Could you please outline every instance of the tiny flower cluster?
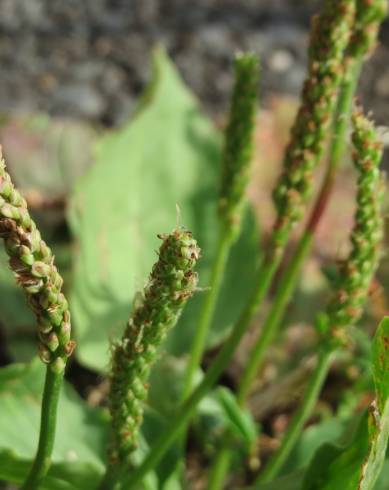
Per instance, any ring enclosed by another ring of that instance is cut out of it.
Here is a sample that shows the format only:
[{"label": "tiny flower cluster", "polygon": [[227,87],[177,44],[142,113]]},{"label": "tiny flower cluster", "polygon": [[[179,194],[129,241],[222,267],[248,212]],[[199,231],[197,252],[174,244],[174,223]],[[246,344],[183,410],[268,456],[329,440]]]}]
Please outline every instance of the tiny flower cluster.
[{"label": "tiny flower cluster", "polygon": [[302,103],[294,124],[291,135],[291,140],[285,154],[284,169],[273,195],[277,211],[277,220],[274,233],[274,251],[282,245],[285,237],[293,226],[302,218],[305,210],[305,205],[311,193],[312,187],[312,174],[321,157],[324,145],[337,97],[337,91],[344,69],[344,54],[350,39],[355,11],[354,1],[346,0],[327,0],[322,13],[313,19],[309,55],[309,72],[302,91]]},{"label": "tiny flower cluster", "polygon": [[241,210],[244,199],[244,194],[249,178],[249,169],[253,152],[253,134],[255,127],[258,77],[259,71],[257,58],[253,53],[237,55],[235,62],[235,83],[232,97],[228,124],[225,133],[224,149],[222,159],[222,182],[219,208],[221,217],[226,223],[228,227],[232,227],[238,233],[241,217]]},{"label": "tiny flower cluster", "polygon": [[4,241],[6,251],[9,257],[9,264],[15,275],[18,283],[22,286],[27,295],[28,301],[37,318],[39,339],[40,339],[39,350],[42,361],[50,365],[54,372],[60,373],[64,370],[67,358],[71,355],[75,345],[71,338],[70,314],[67,301],[62,291],[63,281],[54,264],[54,257],[50,249],[42,239],[38,230],[28,211],[26,201],[15,188],[6,169],[0,147],[0,235]]},{"label": "tiny flower cluster", "polygon": [[372,122],[366,118],[360,110],[356,110],[353,115],[353,132],[352,139],[355,150],[353,156],[354,164],[359,173],[357,195],[357,209],[355,215],[355,223],[351,236],[352,248],[348,258],[341,266],[336,293],[327,310],[330,325],[334,336],[342,338],[343,327],[356,322],[362,314],[362,310],[367,298],[369,288],[380,258],[380,247],[383,236],[382,202],[384,186],[379,167],[382,156],[382,144],[378,137],[376,130]]},{"label": "tiny flower cluster", "polygon": [[149,281],[144,291],[142,301],[135,307],[122,338],[113,348],[110,396],[110,410],[112,418],[112,426],[111,443],[109,453],[112,464],[125,462],[129,455],[137,446],[139,430],[143,414],[143,403],[147,396],[148,388],[147,382],[152,365],[157,356],[157,350],[170,328],[175,325],[186,302],[193,294],[197,287],[198,279],[193,269],[199,257],[200,251],[190,232],[183,230],[174,230],[171,234],[159,236],[163,241],[159,251],[159,259],[153,267]]}]

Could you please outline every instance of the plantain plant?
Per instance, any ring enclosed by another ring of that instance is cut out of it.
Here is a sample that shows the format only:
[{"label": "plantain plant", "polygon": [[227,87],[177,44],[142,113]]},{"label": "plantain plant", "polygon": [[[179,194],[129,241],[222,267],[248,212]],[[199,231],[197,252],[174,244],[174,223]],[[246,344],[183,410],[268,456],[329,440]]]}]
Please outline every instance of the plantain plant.
[{"label": "plantain plant", "polygon": [[[0,166],[0,232],[14,279],[24,292],[35,319],[39,356],[47,370],[44,381],[40,363],[10,365],[0,369],[0,479],[27,489],[128,489],[163,490],[191,488],[186,469],[195,455],[207,466],[199,486],[211,490],[235,488],[275,489],[386,489],[380,472],[388,473],[386,454],[389,431],[389,317],[382,321],[372,342],[364,330],[356,327],[364,312],[384,249],[385,178],[380,170],[383,148],[379,130],[354,99],[363,64],[376,45],[378,32],[387,10],[386,0],[325,0],[322,11],[313,19],[308,54],[308,72],[278,180],[273,191],[275,219],[268,237],[259,246],[256,222],[246,196],[253,159],[258,106],[259,63],[254,53],[239,53],[235,59],[235,79],[227,122],[221,137],[197,110],[197,103],[182,84],[161,49],[156,52],[154,80],[141,101],[133,121],[122,130],[103,136],[95,150],[95,163],[77,182],[68,208],[68,220],[76,244],[69,276],[69,306],[51,248],[44,242],[20,192],[15,187],[1,157]],[[269,452],[264,446],[265,437],[250,400],[270,350],[280,337],[289,304],[296,293],[303,265],[309,258],[316,230],[331,199],[339,168],[346,163],[350,147],[356,181],[354,224],[349,234],[349,251],[328,281],[329,301],[322,311],[315,311],[315,344],[309,372],[293,415]],[[340,415],[329,416],[318,412],[322,391],[333,367],[346,364],[360,368],[362,380],[335,394]],[[101,374],[93,391],[94,407],[78,396],[65,378],[65,368],[76,344],[72,336],[70,309],[76,326],[77,362]],[[255,333],[236,383],[226,383],[226,373],[244,336]],[[0,286],[14,306],[12,320],[25,308],[17,289],[0,277]],[[300,462],[295,458],[312,430],[317,430],[316,441]],[[330,438],[320,427],[330,419],[338,428]],[[171,233],[160,233],[172,225],[177,202],[181,210],[176,227]],[[39,437],[34,458],[31,440],[39,427]],[[369,391],[374,393],[364,411],[360,406]],[[144,288],[135,283],[152,271]],[[162,240],[153,266],[156,237]],[[363,363],[354,353],[364,348]]]}]

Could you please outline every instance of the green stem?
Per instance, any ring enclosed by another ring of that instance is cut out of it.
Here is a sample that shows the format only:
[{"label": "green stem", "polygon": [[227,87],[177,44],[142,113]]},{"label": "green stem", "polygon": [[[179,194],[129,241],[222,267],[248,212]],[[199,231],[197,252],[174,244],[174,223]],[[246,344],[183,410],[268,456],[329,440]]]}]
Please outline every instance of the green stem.
[{"label": "green stem", "polygon": [[209,368],[202,381],[194,390],[187,400],[182,404],[163,433],[161,434],[141,465],[130,475],[122,480],[122,485],[126,490],[130,490],[136,486],[142,479],[159,461],[172,444],[182,433],[183,429],[193,415],[198,404],[215,384],[229,363],[236,349],[266,292],[280,261],[280,257],[278,256],[274,260],[266,262],[259,269],[257,277],[257,286],[249,302],[239,320],[234,327],[228,339]]},{"label": "green stem", "polygon": [[231,441],[228,437],[224,437],[224,444],[217,453],[215,461],[212,467],[207,488],[207,490],[218,490],[223,488],[226,476],[228,472],[230,466],[231,458],[232,454],[230,448]]},{"label": "green stem", "polygon": [[33,490],[38,489],[40,482],[46,475],[49,469],[51,462],[51,456],[53,449],[55,438],[57,411],[58,402],[62,384],[63,376],[63,371],[59,374],[54,372],[48,364],[46,372],[46,376],[42,403],[40,433],[37,454],[27,478],[21,488],[21,490]]},{"label": "green stem", "polygon": [[258,339],[252,350],[238,389],[238,402],[244,404],[253,382],[263,362],[267,349],[277,334],[287,306],[289,303],[296,286],[301,267],[310,252],[314,234],[328,202],[333,186],[336,173],[345,149],[346,133],[348,127],[353,97],[361,68],[361,60],[351,62],[349,71],[343,82],[337,105],[334,123],[334,135],[331,145],[327,172],[306,228],[301,237],[294,255],[284,274],[280,280],[280,285],[268,316]]},{"label": "green stem", "polygon": [[258,340],[250,353],[250,357],[240,380],[237,396],[238,403],[242,405],[244,404],[248,394],[268,347],[272,342],[278,331],[278,327],[286,306],[290,298],[294,291],[300,269],[311,246],[312,238],[312,234],[305,234],[300,242],[299,246],[292,260],[288,266],[283,276],[269,315],[265,323]]},{"label": "green stem", "polygon": [[328,373],[331,363],[333,352],[331,349],[327,348],[320,353],[316,367],[313,373],[301,404],[298,410],[294,416],[283,439],[280,447],[272,457],[265,470],[255,481],[254,489],[260,484],[270,481],[276,477],[290,453],[300,435],[302,428],[312,413],[320,394],[323,385]]},{"label": "green stem", "polygon": [[189,396],[193,386],[193,380],[196,373],[200,366],[211,321],[213,317],[218,297],[222,283],[226,264],[233,241],[233,234],[229,228],[221,225],[218,244],[217,252],[211,273],[209,289],[206,294],[193,341],[187,368],[184,384],[183,400]]}]

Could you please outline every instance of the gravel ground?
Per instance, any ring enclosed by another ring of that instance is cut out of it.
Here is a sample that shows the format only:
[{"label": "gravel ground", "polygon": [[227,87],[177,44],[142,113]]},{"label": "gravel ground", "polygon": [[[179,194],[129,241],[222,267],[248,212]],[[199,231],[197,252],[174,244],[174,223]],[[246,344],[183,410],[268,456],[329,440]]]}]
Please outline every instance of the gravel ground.
[{"label": "gravel ground", "polygon": [[[310,17],[321,2],[316,0],[154,0],[0,0],[0,112],[21,112],[42,110],[51,113],[96,121],[110,126],[121,123],[131,112],[136,97],[148,81],[150,74],[150,51],[157,42],[165,45],[187,82],[201,100],[208,112],[218,114],[225,110],[231,85],[231,58],[235,51],[250,48],[262,56],[262,91],[264,95],[275,92],[298,94],[305,72],[307,35]],[[375,109],[379,122],[389,121],[389,50],[381,47],[367,71],[363,87],[370,108]],[[382,40],[389,46],[389,27],[383,30]]]}]

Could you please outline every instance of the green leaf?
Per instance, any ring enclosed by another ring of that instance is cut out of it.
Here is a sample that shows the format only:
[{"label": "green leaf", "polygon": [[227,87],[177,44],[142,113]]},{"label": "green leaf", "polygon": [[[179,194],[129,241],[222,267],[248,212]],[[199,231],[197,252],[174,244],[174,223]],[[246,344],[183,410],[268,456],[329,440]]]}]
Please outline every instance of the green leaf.
[{"label": "green leaf", "polygon": [[230,430],[234,433],[246,443],[248,449],[249,449],[258,436],[257,426],[250,412],[239,405],[233,393],[228,389],[224,387],[219,387],[216,391],[217,397],[226,418],[229,422]]},{"label": "green leaf", "polygon": [[[76,461],[67,463],[54,463],[51,467],[47,476],[40,485],[40,490],[77,490],[92,489],[96,488],[102,476],[102,472],[97,470],[95,466],[87,463],[80,463]],[[0,450],[0,480],[21,484],[25,479],[31,467],[31,461],[21,460],[11,452]]]},{"label": "green leaf", "polygon": [[[164,488],[165,490],[169,490],[167,481],[173,482],[176,478],[178,468],[183,457],[182,453],[183,449],[182,444],[177,442],[170,447],[155,469],[155,473],[158,478],[159,488]],[[164,417],[148,406],[145,411],[144,418],[142,425],[142,435],[144,439],[143,444],[147,444],[151,447],[155,441],[156,435],[162,433],[170,420]],[[144,456],[147,451],[143,451]],[[138,462],[141,458],[139,456]]]},{"label": "green leaf", "polygon": [[368,441],[367,418],[364,417],[357,430],[351,443],[344,446],[327,443],[322,446],[316,453],[307,471],[304,481],[303,490],[356,490],[358,487],[360,467],[367,453],[369,445]]},{"label": "green leaf", "polygon": [[378,328],[373,342],[372,357],[372,364],[373,377],[376,393],[377,407],[380,412],[383,413],[388,399],[389,399],[389,317],[385,317],[380,324]]},{"label": "green leaf", "polygon": [[[45,367],[39,360],[34,360],[30,365],[14,364],[0,369],[0,451],[4,458],[0,456],[0,478],[8,479],[17,483],[23,479],[35,453],[37,445],[39,428],[41,396],[43,390]],[[52,457],[54,465],[48,478],[52,477],[57,480],[63,475],[64,481],[71,480],[69,475],[74,474],[74,482],[78,477],[82,481],[94,481],[104,471],[104,463],[107,427],[107,419],[100,409],[88,407],[79,397],[70,385],[65,384],[59,402],[56,441]],[[51,488],[86,488],[88,487],[57,486]],[[80,468],[80,475],[77,477],[77,468]]]},{"label": "green leaf", "polygon": [[389,436],[389,317],[385,317],[381,322],[376,333],[373,345],[373,377],[375,385],[376,395],[376,399],[373,403],[370,410],[369,425],[370,447],[369,453],[367,459],[362,466],[359,490],[372,490],[374,487],[383,467],[386,453]]},{"label": "green leaf", "polygon": [[299,470],[282,477],[276,479],[271,482],[261,484],[250,489],[247,490],[301,490],[304,476],[304,471]]},{"label": "green leaf", "polygon": [[[203,251],[198,269],[202,286],[206,287],[216,246],[218,221],[217,216],[217,201],[219,182],[220,135],[199,110],[197,102],[184,85],[175,69],[160,49],[155,55],[153,80],[143,99],[134,119],[121,129],[105,136],[97,145],[95,163],[81,180],[71,200],[69,221],[78,244],[76,257],[73,289],[70,301],[77,333],[79,348],[77,352],[81,362],[92,368],[102,370],[108,366],[109,339],[119,337],[130,312],[132,299],[136,291],[141,289],[155,261],[155,251],[158,246],[157,234],[172,230],[178,221],[193,232]],[[244,233],[231,258],[221,299],[210,339],[213,343],[219,341],[238,314],[252,284],[258,244],[258,236],[254,220],[248,215]],[[203,296],[199,292],[184,313],[179,324],[168,338],[168,349],[175,354],[186,352],[191,342]]]},{"label": "green leaf", "polygon": [[327,444],[318,450],[310,466],[304,481],[304,490],[373,490],[384,465],[389,435],[389,330],[389,317],[386,317],[379,326],[373,343],[372,356],[372,367],[376,396],[369,410],[368,417],[364,417],[353,441],[346,448]]},{"label": "green leaf", "polygon": [[252,449],[252,445],[258,436],[258,427],[249,411],[239,406],[233,393],[228,389],[224,387],[219,387],[204,397],[199,406],[198,415],[194,423],[194,428],[197,438],[202,442],[206,452],[213,452],[217,446],[222,443],[227,432],[234,442],[236,451],[239,449],[242,454],[246,454]]},{"label": "green leaf", "polygon": [[343,434],[345,423],[338,418],[333,417],[322,421],[318,424],[310,426],[304,431],[282,470],[283,474],[287,474],[298,469],[307,467],[310,463],[315,453],[323,444],[332,442],[337,440]]}]

